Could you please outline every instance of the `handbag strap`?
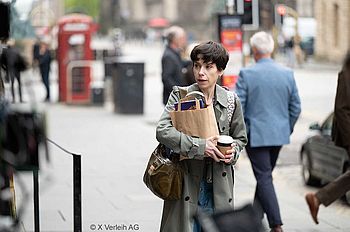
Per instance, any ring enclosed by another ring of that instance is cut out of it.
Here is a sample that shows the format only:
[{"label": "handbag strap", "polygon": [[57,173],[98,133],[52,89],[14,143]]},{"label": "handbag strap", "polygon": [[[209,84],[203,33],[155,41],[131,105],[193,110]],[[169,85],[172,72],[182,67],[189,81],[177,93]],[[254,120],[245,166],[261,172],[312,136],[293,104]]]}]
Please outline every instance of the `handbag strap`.
[{"label": "handbag strap", "polygon": [[227,91],[228,102],[228,106],[227,110],[228,114],[228,121],[231,122],[234,110],[235,110],[235,99],[237,96],[236,94],[230,91]]}]

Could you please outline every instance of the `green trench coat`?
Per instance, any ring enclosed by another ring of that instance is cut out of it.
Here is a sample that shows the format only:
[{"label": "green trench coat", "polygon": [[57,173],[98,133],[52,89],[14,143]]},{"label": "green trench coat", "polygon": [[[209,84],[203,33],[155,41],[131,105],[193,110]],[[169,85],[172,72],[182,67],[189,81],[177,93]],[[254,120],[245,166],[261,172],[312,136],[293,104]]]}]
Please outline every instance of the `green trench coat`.
[{"label": "green trench coat", "polygon": [[[174,87],[164,111],[157,125],[156,134],[157,140],[173,150],[175,153],[179,153],[190,158],[179,162],[183,168],[184,172],[183,192],[181,199],[176,201],[164,201],[163,211],[160,231],[165,232],[193,232],[193,217],[197,211],[200,180],[203,176],[204,163],[205,139],[192,137],[184,134],[176,130],[172,125],[169,111],[173,109],[173,104],[179,100],[179,87]],[[232,118],[230,122],[228,120],[228,91],[216,84],[214,109],[219,131],[221,135],[231,135],[242,151],[247,142],[246,130],[240,102],[237,96],[234,93],[234,108]],[[210,176],[212,178],[214,195],[214,211],[222,210],[233,207],[233,200],[234,170],[232,165],[217,162],[213,161]],[[200,91],[197,84],[193,84],[187,88],[187,92]]]}]

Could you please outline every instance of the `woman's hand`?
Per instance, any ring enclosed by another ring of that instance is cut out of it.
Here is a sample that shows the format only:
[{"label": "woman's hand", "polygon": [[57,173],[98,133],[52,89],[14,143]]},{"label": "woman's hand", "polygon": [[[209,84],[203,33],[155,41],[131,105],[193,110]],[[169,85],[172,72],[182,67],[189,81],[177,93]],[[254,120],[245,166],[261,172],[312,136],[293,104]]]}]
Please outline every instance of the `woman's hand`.
[{"label": "woman's hand", "polygon": [[227,164],[235,164],[237,161],[239,157],[238,151],[235,149],[236,145],[234,142],[231,146],[231,149],[226,151],[226,154],[224,154],[225,158],[226,159],[221,159],[221,161],[223,161]]},{"label": "woman's hand", "polygon": [[213,159],[217,162],[220,162],[220,159],[225,159],[225,156],[218,150],[216,146],[219,136],[214,136],[207,139],[206,140],[205,154]]},{"label": "woman's hand", "polygon": [[231,149],[226,151],[226,155],[225,153],[224,156],[225,158],[220,161],[224,161],[226,164],[231,164],[234,157],[235,152],[236,152],[234,148]]}]

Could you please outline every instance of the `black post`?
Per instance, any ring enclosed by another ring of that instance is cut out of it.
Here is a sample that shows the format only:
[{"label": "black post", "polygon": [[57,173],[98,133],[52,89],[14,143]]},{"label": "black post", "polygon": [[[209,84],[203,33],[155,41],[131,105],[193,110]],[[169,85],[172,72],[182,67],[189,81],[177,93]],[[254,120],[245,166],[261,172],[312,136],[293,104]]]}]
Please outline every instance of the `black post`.
[{"label": "black post", "polygon": [[33,171],[33,176],[34,194],[34,224],[35,232],[40,232],[40,228],[39,211],[39,181],[38,170],[36,169],[34,170]]},{"label": "black post", "polygon": [[76,232],[81,232],[82,230],[82,215],[81,194],[81,155],[75,154],[65,149],[53,141],[47,138],[47,142],[48,141],[53,144],[59,148],[63,151],[73,156],[73,212],[74,216],[73,220],[74,226],[73,231]]},{"label": "black post", "polygon": [[73,200],[73,204],[74,210],[73,208],[74,214],[74,232],[81,232],[82,230],[82,221],[81,200],[81,156],[79,155],[73,154],[73,195],[74,193]]}]

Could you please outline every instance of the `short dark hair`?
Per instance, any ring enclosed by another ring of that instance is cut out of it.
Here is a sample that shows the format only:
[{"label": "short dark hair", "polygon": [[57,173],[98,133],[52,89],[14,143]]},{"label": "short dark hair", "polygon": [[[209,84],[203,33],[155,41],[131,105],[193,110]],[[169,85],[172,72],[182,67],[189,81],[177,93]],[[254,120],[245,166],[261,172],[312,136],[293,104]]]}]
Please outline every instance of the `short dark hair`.
[{"label": "short dark hair", "polygon": [[200,59],[204,59],[202,60],[206,63],[212,62],[216,64],[217,68],[221,71],[225,69],[229,59],[229,56],[227,51],[220,43],[212,42],[214,41],[209,41],[200,44],[194,47],[190,55],[192,62],[198,61]]}]

